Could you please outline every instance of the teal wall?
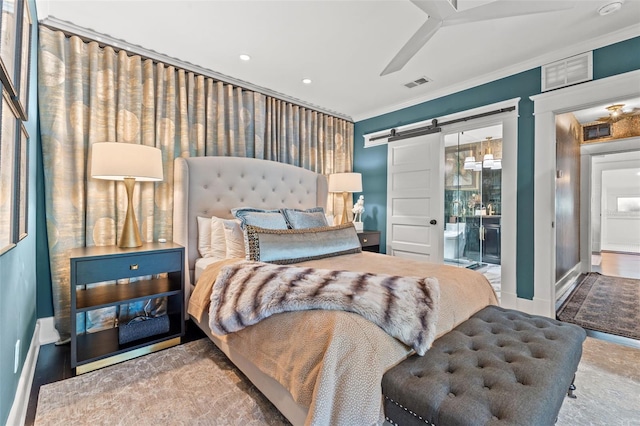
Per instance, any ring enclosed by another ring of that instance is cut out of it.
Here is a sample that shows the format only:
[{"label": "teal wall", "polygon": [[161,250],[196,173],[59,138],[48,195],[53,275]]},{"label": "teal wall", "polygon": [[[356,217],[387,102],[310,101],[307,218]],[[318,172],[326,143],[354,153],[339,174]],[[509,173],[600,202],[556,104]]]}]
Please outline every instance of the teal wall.
[{"label": "teal wall", "polygon": [[[514,98],[520,97],[518,127],[517,233],[517,293],[520,298],[533,299],[534,243],[533,217],[534,213],[534,128],[533,103],[528,97],[540,93],[541,79],[541,69],[537,68],[443,97],[355,123],[354,171],[363,173],[363,192],[366,202],[366,209],[363,219],[365,229],[376,229],[381,231],[381,250],[386,248],[386,201],[387,145],[364,149],[363,135],[478,107]],[[594,80],[634,70],[640,69],[640,36],[632,39],[594,50],[593,58],[594,70]]]},{"label": "teal wall", "polygon": [[[37,169],[36,161],[39,148],[37,122],[37,33],[35,0],[28,0],[33,22],[32,33],[29,115],[29,121],[24,124],[30,136],[29,151],[28,235],[11,250],[0,257],[0,424],[5,424],[13,403],[18,383],[30,345],[35,327],[36,319],[36,239],[35,213],[39,206],[36,202],[35,178]],[[14,374],[14,348],[17,340],[21,340],[18,372]]]},{"label": "teal wall", "polygon": [[[517,290],[520,297],[532,299],[533,295],[533,179],[534,133],[533,104],[528,97],[540,92],[540,68],[528,71],[421,104],[355,123],[355,139],[354,170],[363,173],[363,190],[366,200],[366,211],[363,218],[365,229],[376,229],[382,231],[381,247],[384,251],[386,237],[386,145],[364,149],[362,135],[369,133],[473,108],[515,97],[521,97],[518,136],[518,189]],[[640,68],[640,56],[633,53],[640,51],[640,37],[599,49],[594,51],[594,80]],[[44,208],[38,209],[36,218],[37,294],[37,318],[43,318],[53,316],[52,298]],[[43,182],[43,167],[38,139],[36,188],[38,205],[43,206],[44,199]]]}]

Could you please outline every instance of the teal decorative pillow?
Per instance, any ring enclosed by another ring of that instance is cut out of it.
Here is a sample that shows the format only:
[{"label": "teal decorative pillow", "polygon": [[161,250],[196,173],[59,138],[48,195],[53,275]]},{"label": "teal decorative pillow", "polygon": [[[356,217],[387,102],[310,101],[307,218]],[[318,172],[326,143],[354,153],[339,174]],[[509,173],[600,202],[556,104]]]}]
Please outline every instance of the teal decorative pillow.
[{"label": "teal decorative pillow", "polygon": [[288,264],[334,256],[361,252],[361,245],[354,227],[351,223],[332,227],[322,227],[302,229],[291,229],[283,230],[265,229],[249,225],[244,230],[245,238],[246,256],[249,260],[280,264]]},{"label": "teal decorative pillow", "polygon": [[307,210],[291,209],[281,209],[282,213],[288,225],[292,229],[301,229],[321,227],[326,227],[328,225],[324,210],[322,207],[315,207]]},{"label": "teal decorative pillow", "polygon": [[234,216],[240,219],[243,230],[248,225],[255,226],[267,229],[286,229],[288,228],[286,220],[280,210],[266,210],[254,208],[233,208],[231,211]]}]

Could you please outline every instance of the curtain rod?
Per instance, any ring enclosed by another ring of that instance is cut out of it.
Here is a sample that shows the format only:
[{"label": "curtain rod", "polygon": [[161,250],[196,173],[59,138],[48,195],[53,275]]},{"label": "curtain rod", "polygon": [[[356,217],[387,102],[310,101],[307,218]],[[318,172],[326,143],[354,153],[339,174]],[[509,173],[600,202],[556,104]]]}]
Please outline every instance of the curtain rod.
[{"label": "curtain rod", "polygon": [[250,83],[173,57],[115,38],[52,16],[40,19],[39,24],[53,30],[61,31],[67,36],[76,36],[85,41],[97,42],[102,47],[108,46],[117,51],[123,50],[132,54],[164,64],[189,71],[247,90],[260,93],[283,101],[288,102],[325,114],[352,122],[353,120],[350,116],[334,111],[323,108],[273,90]]},{"label": "curtain rod", "polygon": [[514,106],[502,108],[500,109],[473,115],[440,123],[437,119],[433,119],[430,125],[419,127],[401,132],[397,132],[395,128],[391,129],[389,134],[376,136],[369,138],[369,141],[373,141],[383,139],[388,139],[392,141],[423,135],[425,134],[438,132],[441,130],[441,126],[449,125],[470,120],[512,111],[513,111],[517,108]]}]

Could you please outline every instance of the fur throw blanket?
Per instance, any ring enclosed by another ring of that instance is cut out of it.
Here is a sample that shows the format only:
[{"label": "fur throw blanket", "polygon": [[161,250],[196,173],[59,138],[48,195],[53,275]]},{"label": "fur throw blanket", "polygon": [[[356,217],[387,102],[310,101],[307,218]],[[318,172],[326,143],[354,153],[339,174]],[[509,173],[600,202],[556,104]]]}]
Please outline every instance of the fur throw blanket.
[{"label": "fur throw blanket", "polygon": [[390,335],[411,347],[420,355],[424,355],[434,341],[439,305],[439,285],[435,278],[404,277],[398,276],[275,265],[257,262],[244,261],[222,268],[213,287],[210,310],[210,327],[214,333],[222,335],[237,331],[254,324],[274,314],[290,311],[315,309],[340,310],[356,313],[373,322]]}]

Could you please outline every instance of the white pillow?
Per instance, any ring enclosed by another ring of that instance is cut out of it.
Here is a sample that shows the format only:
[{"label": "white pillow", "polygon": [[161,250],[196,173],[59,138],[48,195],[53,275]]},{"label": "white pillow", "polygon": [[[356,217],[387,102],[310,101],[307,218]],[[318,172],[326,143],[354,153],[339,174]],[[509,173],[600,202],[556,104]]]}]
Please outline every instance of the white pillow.
[{"label": "white pillow", "polygon": [[226,258],[246,258],[244,235],[243,229],[242,231],[239,219],[227,219],[223,220],[222,219],[226,241]]},{"label": "white pillow", "polygon": [[217,217],[213,216],[210,221],[211,225],[210,244],[210,257],[221,259],[226,258],[227,254],[227,245],[223,220]]},{"label": "white pillow", "polygon": [[329,213],[325,213],[325,217],[329,226],[333,226],[335,225],[334,220],[334,215]]},{"label": "white pillow", "polygon": [[212,236],[211,219],[209,218],[197,216],[198,230],[198,250],[201,257],[211,257],[211,246]]}]

